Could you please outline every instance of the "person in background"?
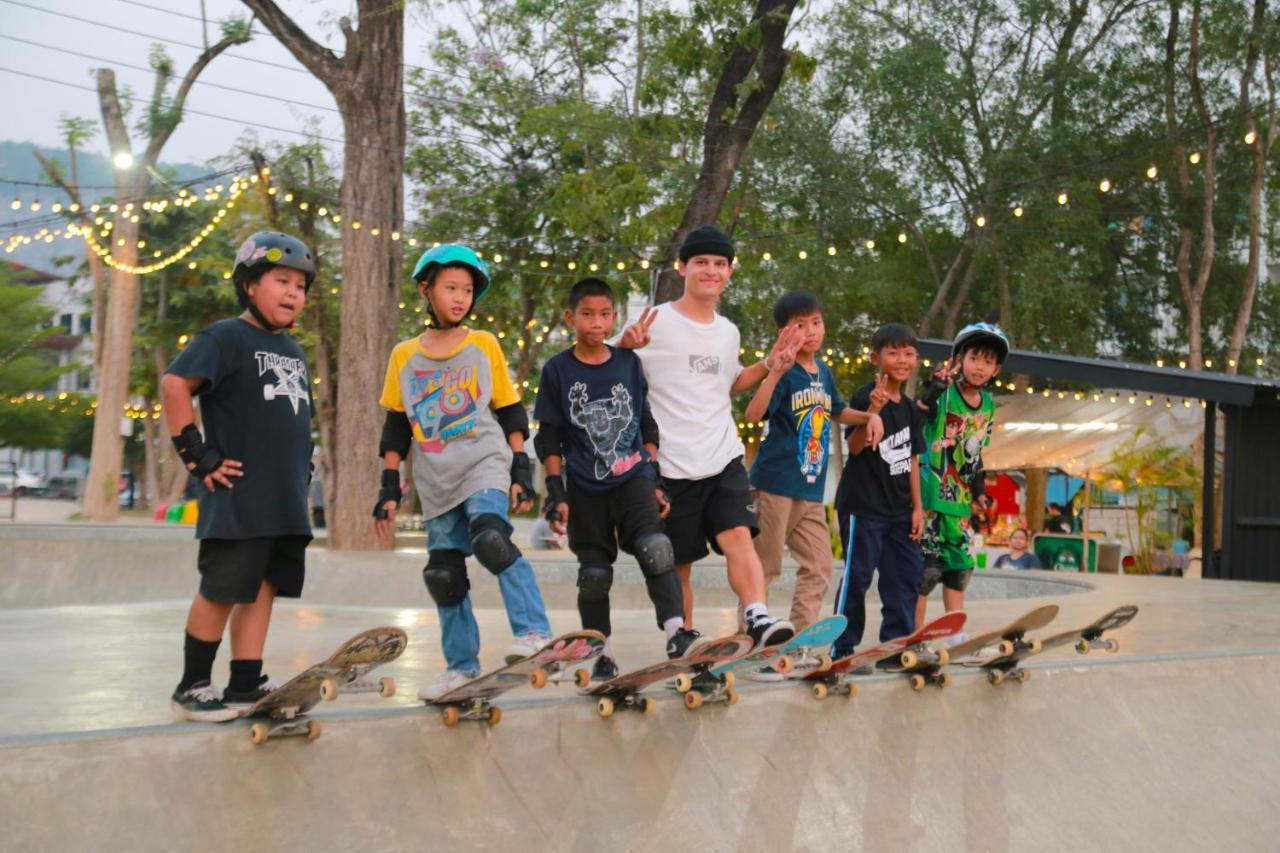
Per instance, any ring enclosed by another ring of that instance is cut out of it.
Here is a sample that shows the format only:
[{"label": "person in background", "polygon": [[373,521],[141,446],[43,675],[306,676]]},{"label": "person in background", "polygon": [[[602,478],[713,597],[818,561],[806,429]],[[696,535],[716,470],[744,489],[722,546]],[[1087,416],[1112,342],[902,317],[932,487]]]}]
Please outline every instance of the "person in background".
[{"label": "person in background", "polygon": [[1035,569],[1042,569],[1043,565],[1035,553],[1028,550],[1029,542],[1029,532],[1024,528],[1017,528],[1011,534],[1009,540],[1010,552],[999,556],[994,568]]}]

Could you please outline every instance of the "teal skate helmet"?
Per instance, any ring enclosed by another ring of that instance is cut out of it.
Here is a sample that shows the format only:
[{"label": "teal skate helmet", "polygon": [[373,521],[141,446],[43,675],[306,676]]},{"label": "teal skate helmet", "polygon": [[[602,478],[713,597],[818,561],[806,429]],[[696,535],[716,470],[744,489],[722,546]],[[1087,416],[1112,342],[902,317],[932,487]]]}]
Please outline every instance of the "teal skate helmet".
[{"label": "teal skate helmet", "polygon": [[[436,274],[442,268],[450,266],[465,268],[471,273],[473,284],[471,311],[479,299],[486,293],[490,285],[489,270],[484,261],[470,248],[459,244],[442,244],[425,251],[416,263],[412,277],[419,285],[424,295],[433,282]],[[452,328],[454,326],[447,326],[436,316],[428,296],[426,308],[433,327],[440,329]]]}]

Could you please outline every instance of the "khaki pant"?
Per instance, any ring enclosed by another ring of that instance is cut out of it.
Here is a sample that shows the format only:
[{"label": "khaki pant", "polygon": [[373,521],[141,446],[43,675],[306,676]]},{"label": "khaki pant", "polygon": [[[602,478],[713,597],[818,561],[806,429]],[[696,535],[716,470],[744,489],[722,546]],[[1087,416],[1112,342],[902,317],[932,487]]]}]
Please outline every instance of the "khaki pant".
[{"label": "khaki pant", "polygon": [[780,575],[784,544],[799,565],[794,595],[789,618],[797,633],[815,622],[820,616],[821,604],[831,581],[834,558],[825,509],[823,503],[793,499],[758,490],[752,490],[756,500],[759,534],[754,540],[755,549],[762,564],[766,586]]}]

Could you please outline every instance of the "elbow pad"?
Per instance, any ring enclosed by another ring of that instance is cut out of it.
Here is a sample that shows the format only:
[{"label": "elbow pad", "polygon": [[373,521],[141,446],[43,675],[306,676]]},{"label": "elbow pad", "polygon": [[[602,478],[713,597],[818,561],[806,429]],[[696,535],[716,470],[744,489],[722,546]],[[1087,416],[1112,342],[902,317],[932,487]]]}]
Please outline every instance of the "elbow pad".
[{"label": "elbow pad", "polygon": [[407,456],[412,442],[412,429],[406,413],[388,410],[385,418],[379,446],[379,455],[384,457],[387,452],[396,452],[403,458]]},{"label": "elbow pad", "polygon": [[519,432],[526,440],[530,434],[528,414],[523,405],[518,402],[507,406],[495,409],[495,416],[504,435],[508,435]]},{"label": "elbow pad", "polygon": [[564,436],[562,428],[559,424],[543,423],[533,441],[535,452],[540,461],[545,461],[548,456],[564,456]]}]

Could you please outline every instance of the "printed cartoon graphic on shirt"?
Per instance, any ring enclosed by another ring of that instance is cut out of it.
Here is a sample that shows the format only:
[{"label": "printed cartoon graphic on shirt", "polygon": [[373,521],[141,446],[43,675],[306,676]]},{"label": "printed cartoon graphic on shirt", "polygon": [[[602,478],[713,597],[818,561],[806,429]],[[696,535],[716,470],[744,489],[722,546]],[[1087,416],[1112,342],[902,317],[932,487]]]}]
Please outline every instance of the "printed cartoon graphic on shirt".
[{"label": "printed cartoon graphic on shirt", "polygon": [[830,414],[832,401],[819,378],[807,387],[793,393],[790,402],[791,410],[796,422],[798,448],[797,459],[801,473],[808,483],[815,483],[825,469],[830,433]]},{"label": "printed cartoon graphic on shirt", "polygon": [[254,353],[260,377],[270,371],[275,377],[275,382],[263,385],[263,398],[268,401],[283,398],[289,400],[296,415],[300,404],[310,402],[306,366],[301,359],[281,355],[274,352],[258,351]]},{"label": "printed cartoon graphic on shirt", "polygon": [[594,476],[601,481],[612,475],[618,476],[628,471],[642,460],[638,452],[626,452],[633,446],[638,427],[638,419],[634,417],[631,394],[622,383],[614,385],[608,398],[589,400],[585,382],[575,382],[570,388],[567,395],[570,405],[570,421],[586,432],[594,453]]},{"label": "printed cartoon graphic on shirt", "polygon": [[889,468],[889,476],[896,476],[910,472],[912,465],[911,426],[906,426],[892,435],[883,438],[878,447],[880,456]]},{"label": "printed cartoon graphic on shirt", "polygon": [[450,441],[473,435],[476,431],[478,407],[476,401],[480,398],[479,377],[475,367],[467,366],[460,368],[447,368],[435,370],[415,370],[409,384],[410,398],[408,402],[421,435],[418,445],[424,453],[441,453]]}]

